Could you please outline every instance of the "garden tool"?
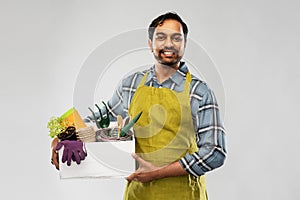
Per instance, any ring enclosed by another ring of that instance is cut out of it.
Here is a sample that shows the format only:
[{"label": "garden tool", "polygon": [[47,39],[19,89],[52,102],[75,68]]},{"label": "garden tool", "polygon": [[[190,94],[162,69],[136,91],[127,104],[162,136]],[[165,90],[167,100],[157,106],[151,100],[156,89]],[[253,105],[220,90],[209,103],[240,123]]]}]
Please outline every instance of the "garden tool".
[{"label": "garden tool", "polygon": [[120,137],[120,134],[123,123],[123,119],[121,115],[119,115],[117,116],[118,130],[118,135],[117,139],[121,138]]},{"label": "garden tool", "polygon": [[104,115],[103,117],[101,110],[97,104],[94,105],[98,108],[99,112],[100,118],[100,120],[98,120],[93,110],[89,107],[87,108],[91,111],[94,118],[96,124],[99,129],[101,128],[105,128],[109,127],[110,121],[108,113],[109,113],[108,109],[105,103],[102,100],[103,105],[104,104],[106,111],[106,116],[104,119]]},{"label": "garden tool", "polygon": [[133,118],[128,124],[121,129],[120,136],[123,137],[124,137],[131,127],[133,127],[133,125],[137,122],[140,117],[142,113],[141,111],[140,113]]}]

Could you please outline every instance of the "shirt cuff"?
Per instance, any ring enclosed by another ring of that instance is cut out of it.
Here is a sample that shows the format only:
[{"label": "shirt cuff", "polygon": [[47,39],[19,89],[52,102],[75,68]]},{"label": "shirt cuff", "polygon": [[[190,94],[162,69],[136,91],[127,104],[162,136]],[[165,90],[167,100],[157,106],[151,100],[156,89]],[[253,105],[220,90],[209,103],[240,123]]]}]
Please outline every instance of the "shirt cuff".
[{"label": "shirt cuff", "polygon": [[198,177],[205,174],[205,173],[202,169],[196,162],[196,160],[192,155],[188,154],[187,155],[179,160],[179,162],[184,169],[190,174],[196,177]]}]

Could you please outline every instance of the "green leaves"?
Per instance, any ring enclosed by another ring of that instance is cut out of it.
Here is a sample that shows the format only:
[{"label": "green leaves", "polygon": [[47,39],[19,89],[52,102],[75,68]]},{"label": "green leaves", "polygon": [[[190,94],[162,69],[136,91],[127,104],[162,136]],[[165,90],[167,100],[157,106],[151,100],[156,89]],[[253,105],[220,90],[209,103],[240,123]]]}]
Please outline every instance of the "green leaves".
[{"label": "green leaves", "polygon": [[64,120],[60,119],[62,118],[56,117],[54,117],[54,116],[50,118],[50,120],[47,125],[47,128],[49,128],[49,133],[50,131],[49,135],[52,139],[53,138],[59,134],[65,131],[66,129],[69,125],[69,123]]}]

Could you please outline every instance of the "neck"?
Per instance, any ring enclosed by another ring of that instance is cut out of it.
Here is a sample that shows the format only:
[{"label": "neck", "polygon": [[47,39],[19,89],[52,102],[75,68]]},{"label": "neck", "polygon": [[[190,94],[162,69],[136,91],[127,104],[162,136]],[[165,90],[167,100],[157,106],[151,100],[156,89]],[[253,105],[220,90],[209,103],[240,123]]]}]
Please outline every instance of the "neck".
[{"label": "neck", "polygon": [[180,63],[175,64],[177,65],[171,66],[164,65],[160,63],[155,63],[155,68],[156,76],[159,82],[161,83],[168,79],[176,72],[179,67],[179,65]]}]

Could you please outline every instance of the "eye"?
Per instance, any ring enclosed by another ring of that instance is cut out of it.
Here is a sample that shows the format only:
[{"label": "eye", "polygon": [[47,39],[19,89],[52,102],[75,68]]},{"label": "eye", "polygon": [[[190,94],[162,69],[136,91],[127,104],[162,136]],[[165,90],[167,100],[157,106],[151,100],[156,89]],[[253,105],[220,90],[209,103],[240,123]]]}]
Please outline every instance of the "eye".
[{"label": "eye", "polygon": [[166,38],[166,36],[164,35],[156,35],[156,40],[161,41],[165,40]]},{"label": "eye", "polygon": [[178,35],[176,35],[172,37],[172,40],[175,42],[181,42],[182,40],[182,36]]}]

